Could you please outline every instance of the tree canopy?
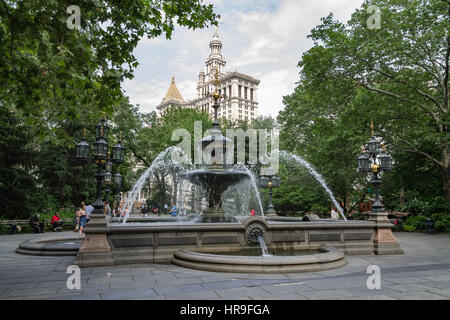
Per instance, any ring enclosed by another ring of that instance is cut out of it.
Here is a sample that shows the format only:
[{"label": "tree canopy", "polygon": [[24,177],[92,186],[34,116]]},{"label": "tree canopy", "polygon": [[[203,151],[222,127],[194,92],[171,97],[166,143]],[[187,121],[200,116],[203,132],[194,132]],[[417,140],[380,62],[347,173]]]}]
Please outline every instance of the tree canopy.
[{"label": "tree canopy", "polygon": [[[284,98],[285,109],[279,114],[278,120],[282,126],[281,141],[287,149],[303,154],[317,166],[340,197],[348,196],[356,186],[364,184],[356,171],[359,148],[368,141],[370,132],[369,123],[373,119],[376,135],[383,140],[388,150],[394,157],[396,169],[385,178],[386,182],[392,187],[391,181],[396,181],[396,188],[389,190],[398,195],[405,192],[405,188],[450,198],[449,165],[449,104],[448,87],[450,44],[450,2],[441,0],[372,0],[363,2],[362,7],[354,12],[350,20],[345,24],[335,20],[332,14],[322,19],[322,23],[313,29],[309,37],[314,41],[313,47],[304,53],[300,62],[300,79],[294,93]],[[380,28],[368,28],[372,13],[368,8],[373,4],[380,9]]]},{"label": "tree canopy", "polygon": [[[0,103],[2,117],[6,120],[0,123],[0,130],[8,135],[2,136],[1,169],[5,174],[0,177],[0,198],[8,200],[4,215],[25,217],[33,210],[38,210],[48,205],[79,204],[81,200],[92,199],[95,188],[92,177],[94,166],[90,163],[82,167],[75,162],[74,147],[81,137],[83,128],[88,130],[87,138],[92,137],[94,128],[104,111],[112,126],[111,146],[121,130],[126,144],[132,146],[137,132],[152,116],[139,113],[136,107],[130,105],[121,88],[122,80],[133,78],[133,73],[138,64],[133,51],[142,37],[153,38],[164,36],[169,39],[177,25],[191,29],[203,28],[209,25],[216,25],[219,17],[213,10],[213,5],[206,5],[198,0],[111,0],[79,1],[75,4],[79,9],[80,27],[73,27],[73,2],[62,0],[0,0],[0,9]],[[127,162],[120,167],[125,175],[131,169],[132,163]]]}]

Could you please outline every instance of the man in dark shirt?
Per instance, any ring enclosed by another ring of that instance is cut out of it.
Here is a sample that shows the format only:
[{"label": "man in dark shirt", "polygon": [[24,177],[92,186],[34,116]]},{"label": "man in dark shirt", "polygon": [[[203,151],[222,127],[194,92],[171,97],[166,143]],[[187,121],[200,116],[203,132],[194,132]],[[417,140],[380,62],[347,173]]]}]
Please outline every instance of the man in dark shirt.
[{"label": "man in dark shirt", "polygon": [[40,222],[40,216],[38,213],[30,218],[30,225],[33,229],[33,233],[43,233],[44,231],[44,227],[43,223]]}]

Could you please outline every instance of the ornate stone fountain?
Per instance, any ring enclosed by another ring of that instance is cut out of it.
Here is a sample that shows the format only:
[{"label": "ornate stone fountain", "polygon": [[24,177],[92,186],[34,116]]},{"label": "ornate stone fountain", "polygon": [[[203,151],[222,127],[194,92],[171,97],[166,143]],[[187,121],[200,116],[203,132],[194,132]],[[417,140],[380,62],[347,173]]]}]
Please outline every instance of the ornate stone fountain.
[{"label": "ornate stone fountain", "polygon": [[[118,223],[116,218],[102,225],[87,225],[86,234],[92,233],[99,234],[106,238],[110,248],[107,252],[97,252],[94,246],[84,246],[79,252],[75,262],[81,267],[102,266],[113,264],[154,263],[172,263],[186,267],[211,271],[272,273],[317,271],[341,267],[347,263],[345,254],[398,254],[404,253],[397,244],[389,250],[377,251],[375,247],[378,232],[381,227],[373,221],[334,221],[326,219],[313,219],[307,222],[295,217],[269,217],[251,216],[243,211],[239,213],[238,219],[226,215],[222,205],[222,194],[231,186],[251,177],[245,172],[228,170],[226,157],[234,154],[231,141],[222,135],[217,116],[220,96],[217,91],[218,80],[216,75],[216,91],[213,95],[215,116],[210,134],[200,141],[203,154],[203,169],[185,172],[181,177],[207,190],[208,209],[203,210],[202,220],[180,221],[175,218],[149,217],[127,223]],[[262,251],[258,256],[247,255],[243,253],[254,249]],[[394,225],[385,223],[382,227],[390,230]]]},{"label": "ornate stone fountain", "polygon": [[236,184],[245,179],[249,179],[249,175],[245,172],[233,171],[227,171],[226,157],[228,152],[233,152],[231,140],[223,136],[217,116],[219,105],[218,101],[221,97],[218,93],[217,89],[218,85],[218,76],[216,72],[216,91],[212,96],[214,100],[213,109],[214,107],[214,119],[212,128],[209,135],[201,140],[202,161],[205,166],[205,170],[196,170],[187,172],[181,175],[181,178],[189,181],[194,184],[199,185],[206,190],[208,199],[208,208],[203,211],[203,222],[230,222],[234,219],[226,216],[222,204],[222,194],[227,188]]}]

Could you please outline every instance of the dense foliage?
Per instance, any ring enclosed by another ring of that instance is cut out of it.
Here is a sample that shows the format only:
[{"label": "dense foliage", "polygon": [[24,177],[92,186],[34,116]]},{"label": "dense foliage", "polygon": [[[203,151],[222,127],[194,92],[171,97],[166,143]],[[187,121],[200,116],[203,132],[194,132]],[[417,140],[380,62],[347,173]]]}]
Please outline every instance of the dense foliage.
[{"label": "dense foliage", "polygon": [[[95,166],[91,163],[81,166],[74,160],[74,145],[81,137],[83,128],[88,129],[88,142],[92,145],[93,130],[104,111],[113,126],[111,145],[116,141],[119,131],[123,131],[125,144],[131,144],[134,135],[147,121],[148,115],[140,114],[137,109],[129,104],[121,89],[121,82],[132,77],[138,63],[132,52],[141,38],[170,37],[176,25],[194,29],[201,28],[217,23],[218,16],[213,11],[213,5],[204,5],[198,0],[83,0],[75,3],[80,10],[80,27],[69,27],[74,12],[68,9],[74,2],[61,0],[0,0],[0,84],[1,130],[0,169],[0,197],[5,204],[1,215],[7,217],[26,217],[34,211],[68,205],[79,205],[82,200],[91,201],[95,193],[93,171]],[[125,175],[129,174],[134,164],[130,158],[120,169]],[[125,179],[125,187],[131,179]]]},{"label": "dense foliage", "polygon": [[[336,21],[331,14],[323,19],[321,24],[312,30],[310,37],[314,42],[314,46],[304,54],[300,62],[300,79],[294,92],[284,98],[285,109],[277,116],[281,127],[281,139],[282,147],[304,156],[324,175],[332,190],[347,209],[352,209],[357,201],[373,199],[368,181],[357,172],[357,159],[362,145],[366,144],[370,137],[369,123],[373,120],[376,134],[384,143],[395,160],[395,170],[383,176],[384,183],[382,191],[383,200],[389,209],[425,214],[449,212],[450,190],[449,149],[450,137],[448,130],[450,120],[449,105],[450,7],[449,1],[431,0],[366,0],[346,24]],[[369,28],[368,21],[371,17],[368,8],[371,4],[381,8],[379,29]]]}]

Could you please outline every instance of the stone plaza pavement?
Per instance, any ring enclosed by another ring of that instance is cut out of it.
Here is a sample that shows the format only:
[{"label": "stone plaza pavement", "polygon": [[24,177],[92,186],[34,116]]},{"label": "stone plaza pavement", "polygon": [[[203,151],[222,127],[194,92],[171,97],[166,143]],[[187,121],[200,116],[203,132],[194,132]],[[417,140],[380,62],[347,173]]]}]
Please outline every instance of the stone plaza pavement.
[{"label": "stone plaza pavement", "polygon": [[[66,268],[74,262],[75,257],[41,257],[21,255],[14,252],[20,242],[40,236],[48,237],[49,233],[39,235],[28,234],[4,235],[0,236],[0,299],[72,299],[95,300],[138,299],[185,300],[230,299],[243,300],[336,299],[450,299],[450,234],[439,234],[399,233],[395,234],[405,252],[405,255],[381,256],[348,256],[348,265],[339,269],[310,273],[282,274],[251,274],[221,273],[193,270],[171,265],[151,265],[147,264],[81,269],[81,289],[68,290],[66,283],[70,274],[66,273]],[[368,276],[366,268],[370,265],[378,265],[381,271],[381,288],[369,290],[366,284]],[[68,236],[73,236],[74,232],[63,232]]]}]

